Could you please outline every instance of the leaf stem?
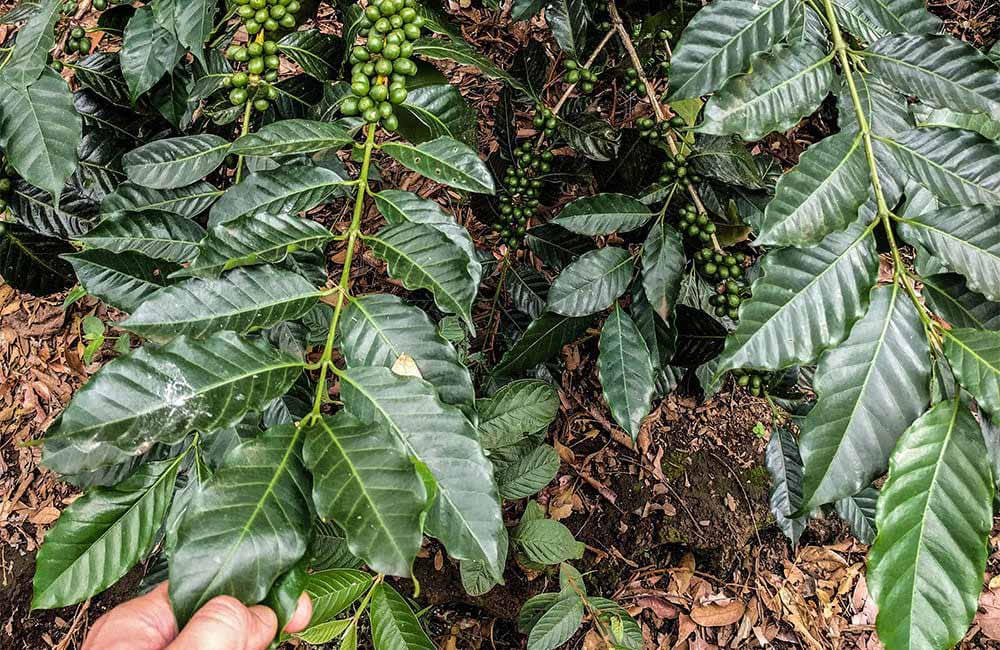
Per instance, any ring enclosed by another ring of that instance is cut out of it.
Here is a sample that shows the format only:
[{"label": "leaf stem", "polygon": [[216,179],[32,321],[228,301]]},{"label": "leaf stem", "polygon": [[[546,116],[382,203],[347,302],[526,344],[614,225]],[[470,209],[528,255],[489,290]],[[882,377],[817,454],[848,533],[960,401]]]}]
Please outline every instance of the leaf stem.
[{"label": "leaf stem", "polygon": [[874,189],[877,208],[876,221],[881,221],[890,247],[893,260],[893,280],[901,283],[916,308],[929,340],[934,341],[933,330],[935,323],[917,294],[908,270],[904,263],[892,229],[890,209],[885,198],[878,172],[878,165],[874,150],[873,137],[870,124],[863,108],[854,77],[848,47],[841,32],[831,0],[823,0],[829,26],[834,45],[834,51],[840,62],[849,90],[863,141],[872,184]]},{"label": "leaf stem", "polygon": [[376,126],[368,125],[363,157],[352,220],[347,233],[347,246],[337,293],[337,298],[324,349],[320,360],[321,368],[312,410],[309,417],[314,419],[319,415],[323,397],[327,391],[326,385],[327,375],[331,365],[335,334],[347,295],[354,252],[359,235],[365,202],[366,193],[370,191],[368,180],[372,153],[375,147]]},{"label": "leaf stem", "polygon": [[[645,74],[637,52],[623,23],[614,0],[608,0],[608,9],[613,27],[618,31],[619,35],[637,73],[637,77],[642,83],[645,89],[647,97],[653,109],[657,122],[663,122],[667,119],[652,83]],[[699,213],[708,214],[706,209],[694,184],[688,184],[687,188],[692,201]],[[672,131],[668,131],[666,139],[671,153],[675,156],[680,152],[680,148],[676,141]],[[713,235],[713,242],[717,250],[721,249]]]}]

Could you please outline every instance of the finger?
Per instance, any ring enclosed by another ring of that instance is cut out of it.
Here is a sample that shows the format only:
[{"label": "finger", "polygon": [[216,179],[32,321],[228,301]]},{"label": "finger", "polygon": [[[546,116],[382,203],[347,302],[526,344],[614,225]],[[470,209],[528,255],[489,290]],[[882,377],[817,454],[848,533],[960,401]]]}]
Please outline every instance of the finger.
[{"label": "finger", "polygon": [[84,642],[82,650],[163,650],[177,635],[177,628],[167,593],[167,582],[157,586],[152,592],[117,606],[98,620],[91,629]]},{"label": "finger", "polygon": [[274,638],[277,630],[277,619],[273,611],[263,606],[247,607],[234,598],[227,596],[220,596],[211,600],[197,611],[173,643],[168,646],[168,650],[264,650]]},{"label": "finger", "polygon": [[284,629],[285,632],[293,633],[301,631],[307,627],[311,619],[313,610],[311,600],[307,593],[302,593],[299,598],[296,610]]}]

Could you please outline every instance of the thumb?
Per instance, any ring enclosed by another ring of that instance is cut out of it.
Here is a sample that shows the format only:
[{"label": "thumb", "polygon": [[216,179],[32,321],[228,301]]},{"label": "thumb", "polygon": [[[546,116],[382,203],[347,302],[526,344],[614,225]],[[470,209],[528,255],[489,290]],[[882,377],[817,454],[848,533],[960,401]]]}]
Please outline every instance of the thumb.
[{"label": "thumb", "polygon": [[198,610],[167,650],[265,650],[274,639],[277,631],[277,618],[271,609],[261,606],[247,607],[234,598],[226,596],[220,596],[211,600]]}]

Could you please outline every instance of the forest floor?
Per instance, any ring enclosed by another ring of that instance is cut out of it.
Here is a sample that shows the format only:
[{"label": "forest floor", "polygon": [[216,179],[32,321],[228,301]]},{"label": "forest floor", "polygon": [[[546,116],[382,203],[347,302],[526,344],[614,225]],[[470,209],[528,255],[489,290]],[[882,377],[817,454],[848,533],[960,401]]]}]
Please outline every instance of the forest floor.
[{"label": "forest floor", "polygon": [[[703,401],[687,381],[656,407],[635,444],[608,419],[596,378],[596,339],[593,332],[562,351],[561,414],[548,433],[563,461],[559,476],[537,497],[549,516],[565,523],[588,548],[579,564],[591,593],[615,599],[638,618],[651,648],[686,650],[769,647],[826,650],[882,648],[874,631],[876,610],[864,580],[865,550],[835,518],[813,520],[794,551],[777,529],[768,511],[769,476],[763,465],[763,451],[773,423],[768,403],[731,388]],[[64,310],[61,295],[43,299],[21,294],[0,282],[0,650],[77,649],[97,616],[133,594],[144,567],[139,567],[114,588],[78,606],[50,612],[29,612],[35,553],[47,529],[79,494],[39,465],[40,449],[35,444],[82,383],[115,355],[109,346],[84,365],[81,321],[90,313],[112,321],[104,306],[87,297]],[[430,607],[426,618],[438,647],[446,649],[523,648],[524,638],[516,629],[517,612],[524,601],[550,587],[554,577],[509,565],[506,584],[477,599],[464,595],[457,566],[433,543],[426,546],[417,566],[421,604]],[[452,15],[468,39],[501,65],[530,40],[548,38],[541,25],[493,19],[493,12],[451,7]],[[1000,524],[991,537],[991,555],[978,615],[961,647],[966,650],[1000,648]],[[492,124],[501,86],[468,67],[450,66],[444,71],[479,112],[480,145],[485,156],[497,150]],[[934,9],[949,18],[949,28],[963,39],[991,43],[998,31],[996,0],[958,0]],[[451,192],[397,167],[386,166],[383,174],[398,186],[446,203],[485,250],[493,246],[488,228]],[[399,291],[384,282],[377,259],[362,254],[354,291]],[[767,142],[782,159],[795,158],[795,134]],[[338,223],[347,217],[344,206],[335,202],[313,216],[325,223]],[[568,648],[598,649],[599,638],[581,632]],[[343,262],[342,250],[329,249],[331,269]],[[476,318],[483,325],[488,318],[489,300],[483,300]],[[524,504],[513,504],[504,515],[515,522]],[[518,124],[531,124],[529,115],[520,113]]]}]

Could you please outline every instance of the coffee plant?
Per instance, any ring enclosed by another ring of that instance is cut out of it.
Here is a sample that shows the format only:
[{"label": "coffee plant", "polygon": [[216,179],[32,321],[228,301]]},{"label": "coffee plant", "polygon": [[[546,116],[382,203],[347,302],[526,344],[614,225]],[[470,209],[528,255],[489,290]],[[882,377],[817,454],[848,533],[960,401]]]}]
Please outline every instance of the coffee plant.
[{"label": "coffee plant", "polygon": [[[920,0],[715,0],[692,16],[680,5],[650,13],[626,3],[514,0],[510,16],[521,21],[542,12],[555,46],[532,43],[504,71],[470,45],[441,13],[414,0],[343,1],[335,6],[339,35],[313,28],[316,0],[156,0],[136,3],[40,1],[20,4],[0,19],[15,27],[0,51],[0,277],[19,290],[43,295],[70,288],[67,305],[89,294],[121,313],[108,323],[89,315],[82,323],[85,360],[113,357],[76,395],[43,440],[43,463],[85,491],[50,531],[38,556],[34,607],[53,608],[83,601],[111,586],[139,562],[150,561],[150,578],[167,579],[180,623],[219,593],[269,605],[286,621],[303,590],[312,596],[315,616],[300,641],[355,647],[366,616],[375,648],[433,648],[409,600],[389,578],[410,576],[426,534],[458,562],[464,590],[477,597],[503,583],[508,559],[559,586],[526,601],[518,623],[530,650],[552,650],[587,626],[611,648],[642,648],[642,630],[619,605],[590,593],[572,564],[584,551],[568,529],[529,500],[515,525],[504,525],[504,501],[525,501],[556,477],[561,458],[544,437],[560,408],[558,353],[570,342],[594,350],[601,392],[613,421],[635,441],[658,400],[683,382],[712,394],[724,384],[765,401],[790,425],[772,430],[764,461],[774,478],[770,504],[780,529],[795,543],[817,512],[835,511],[870,549],[868,583],[879,606],[878,635],[888,649],[952,647],[962,638],[977,608],[992,522],[1000,374],[1000,48],[987,52],[948,36]],[[485,162],[478,156],[476,113],[430,61],[455,60],[503,83],[495,119],[498,153]],[[390,161],[469,198],[493,256],[438,204],[385,181]],[[806,120],[809,145],[786,174],[770,154],[746,146]],[[362,250],[408,296],[357,291]]]}]

